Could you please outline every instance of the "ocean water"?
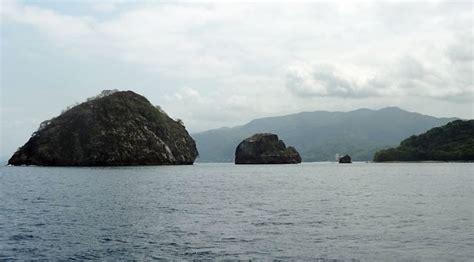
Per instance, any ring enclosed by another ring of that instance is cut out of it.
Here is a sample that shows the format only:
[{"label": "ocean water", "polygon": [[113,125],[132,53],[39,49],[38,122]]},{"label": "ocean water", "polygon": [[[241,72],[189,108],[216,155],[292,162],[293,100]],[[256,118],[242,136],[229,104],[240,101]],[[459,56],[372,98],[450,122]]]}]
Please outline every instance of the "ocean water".
[{"label": "ocean water", "polygon": [[0,167],[0,260],[23,260],[40,259],[55,260],[74,259],[78,260],[93,259],[99,260],[134,259],[142,260],[163,259],[191,260],[196,259],[314,259],[320,261],[353,260],[402,261],[410,260],[439,261],[474,261],[474,163],[392,163],[388,164],[358,163],[343,165],[332,163],[304,163],[299,165],[266,165],[236,166],[232,164],[197,164],[193,166],[177,166],[96,168]]}]

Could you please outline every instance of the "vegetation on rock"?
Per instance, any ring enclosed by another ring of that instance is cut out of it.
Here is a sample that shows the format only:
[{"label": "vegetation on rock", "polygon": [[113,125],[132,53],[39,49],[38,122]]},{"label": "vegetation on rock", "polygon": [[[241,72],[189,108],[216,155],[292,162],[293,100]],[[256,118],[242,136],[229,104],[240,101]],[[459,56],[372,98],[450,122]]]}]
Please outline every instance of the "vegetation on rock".
[{"label": "vegetation on rock", "polygon": [[264,133],[262,134],[256,134],[242,141],[237,147],[235,153],[235,164],[290,164],[301,163],[301,157],[294,147],[287,147],[283,141],[278,139],[278,136],[274,134]]},{"label": "vegetation on rock", "polygon": [[441,126],[456,119],[454,118],[438,118],[406,111],[399,108],[390,107],[378,110],[362,109],[349,112],[329,112],[325,111],[305,112],[290,115],[264,118],[254,120],[244,125],[231,128],[223,128],[192,134],[198,146],[200,155],[199,162],[230,162],[234,161],[235,145],[255,133],[268,132],[278,134],[281,139],[297,148],[304,161],[333,161],[335,153],[344,152],[349,153],[354,161],[365,161],[372,160],[375,152],[381,149],[397,146],[401,140],[411,135],[421,134],[434,127]]},{"label": "vegetation on rock", "polygon": [[421,135],[416,136],[412,136],[402,141],[398,147],[379,151],[374,156],[374,161],[378,162],[393,161],[474,161],[474,120],[457,120],[440,127],[434,128]]},{"label": "vegetation on rock", "polygon": [[18,150],[9,160],[9,164],[16,165],[91,166],[128,165],[192,164],[198,154],[194,140],[190,136],[181,122],[173,120],[161,110],[152,105],[146,98],[131,91],[106,90],[99,95],[89,99],[85,102],[68,109],[59,116],[41,123],[40,128],[34,133],[27,143]]}]

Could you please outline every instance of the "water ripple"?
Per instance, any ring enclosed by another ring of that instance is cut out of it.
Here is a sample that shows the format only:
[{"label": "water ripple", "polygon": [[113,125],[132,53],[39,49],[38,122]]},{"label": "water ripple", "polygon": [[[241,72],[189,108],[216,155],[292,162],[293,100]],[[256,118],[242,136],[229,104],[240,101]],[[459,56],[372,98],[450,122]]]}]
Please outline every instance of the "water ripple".
[{"label": "water ripple", "polygon": [[472,201],[474,194],[472,187],[472,164],[359,164],[342,168],[338,165],[316,163],[312,164],[274,166],[240,166],[217,164],[173,167],[77,168],[0,167],[2,178],[0,189],[2,203],[0,209],[0,260],[79,260],[271,260],[350,261],[415,261],[419,260],[466,261],[472,260],[474,224],[472,214]]}]

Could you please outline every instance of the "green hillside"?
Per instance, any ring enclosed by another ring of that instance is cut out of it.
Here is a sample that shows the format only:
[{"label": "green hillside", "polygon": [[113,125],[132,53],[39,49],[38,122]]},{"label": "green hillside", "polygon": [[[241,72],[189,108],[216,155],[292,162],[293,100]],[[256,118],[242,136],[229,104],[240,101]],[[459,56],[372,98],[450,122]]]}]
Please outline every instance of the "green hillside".
[{"label": "green hillside", "polygon": [[231,128],[223,128],[192,134],[197,144],[200,155],[197,161],[204,162],[233,162],[235,149],[240,141],[256,133],[275,133],[288,145],[295,146],[304,161],[333,161],[336,153],[350,155],[354,161],[365,161],[372,160],[374,153],[381,149],[395,146],[403,139],[409,136],[422,133],[434,127],[441,126],[456,119],[454,118],[437,118],[407,111],[394,107],[389,107],[379,110],[361,109],[349,112],[329,112],[325,111],[305,112],[290,115],[257,119],[244,125]]},{"label": "green hillside", "polygon": [[402,141],[398,147],[379,151],[374,155],[374,161],[378,162],[391,161],[474,161],[474,120],[463,121],[461,120],[456,120],[444,126],[431,129],[425,133],[417,136],[412,136]]}]

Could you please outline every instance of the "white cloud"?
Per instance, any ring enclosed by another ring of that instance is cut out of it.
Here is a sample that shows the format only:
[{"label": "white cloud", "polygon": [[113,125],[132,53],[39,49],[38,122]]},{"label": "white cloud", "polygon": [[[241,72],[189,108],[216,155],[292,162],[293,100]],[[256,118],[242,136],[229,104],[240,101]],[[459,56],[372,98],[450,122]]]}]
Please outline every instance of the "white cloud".
[{"label": "white cloud", "polygon": [[286,87],[295,94],[302,97],[322,96],[349,97],[358,98],[378,95],[378,90],[370,87],[367,82],[363,84],[359,84],[361,80],[346,73],[337,70],[334,66],[327,64],[320,64],[312,65],[306,63],[295,65],[293,65],[288,68]]},{"label": "white cloud", "polygon": [[[181,118],[196,130],[225,125],[234,125],[260,116],[309,110],[337,108],[341,104],[350,109],[347,100],[352,99],[352,106],[378,107],[381,102],[411,101],[412,97],[424,98],[423,110],[430,106],[425,99],[472,102],[472,45],[472,9],[470,3],[426,2],[421,3],[367,2],[348,3],[344,2],[252,3],[174,3],[142,2],[133,4],[114,1],[96,3],[92,1],[84,2],[91,9],[108,14],[104,16],[66,14],[41,6],[2,0],[2,27],[6,22],[30,26],[50,38],[51,44],[60,48],[72,57],[87,57],[131,65],[152,75],[158,74],[167,78],[167,83],[177,82],[166,87],[142,86],[130,86],[137,91],[145,90],[163,104],[163,108],[172,115]],[[129,75],[125,72],[110,81],[120,81]],[[431,110],[436,113],[437,107],[434,101]],[[175,86],[188,86],[177,90]],[[154,88],[157,92],[147,91]]]},{"label": "white cloud", "polygon": [[204,95],[197,90],[189,87],[185,87],[164,96],[165,99],[162,105],[163,109],[169,114],[178,118],[186,119],[185,124],[193,130],[203,130],[217,126],[235,125],[235,120],[245,121],[248,114],[258,114],[258,105],[254,104],[249,97],[242,95],[229,95],[224,92],[213,92],[212,94]]},{"label": "white cloud", "polygon": [[102,1],[92,2],[92,9],[99,12],[108,13],[112,12],[117,10],[119,2],[115,0],[100,0]]},{"label": "white cloud", "polygon": [[351,74],[344,71],[345,67],[340,65],[297,63],[288,68],[286,86],[295,95],[308,98],[317,96],[322,97],[326,96],[350,98],[359,98],[389,96],[410,96],[429,97],[437,99],[445,99],[472,103],[474,98],[473,71],[473,48],[474,44],[472,36],[460,35],[448,47],[440,50],[433,50],[423,57],[423,52],[418,53],[418,58],[406,55],[373,70],[372,76],[361,76],[360,72]]},{"label": "white cloud", "polygon": [[83,41],[90,37],[94,34],[93,26],[95,22],[93,18],[89,17],[75,17],[66,15],[62,15],[50,10],[37,7],[18,4],[16,2],[6,0],[2,5],[1,18],[4,20],[25,24],[32,26],[51,37],[60,44],[68,44],[73,43],[76,41]]}]

